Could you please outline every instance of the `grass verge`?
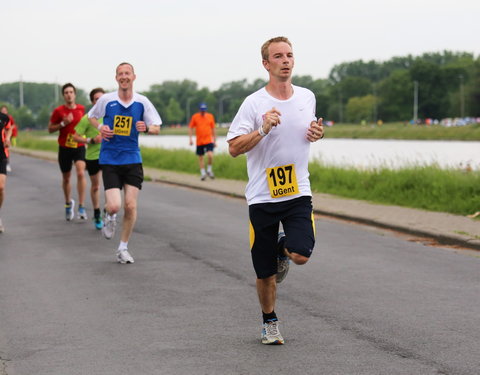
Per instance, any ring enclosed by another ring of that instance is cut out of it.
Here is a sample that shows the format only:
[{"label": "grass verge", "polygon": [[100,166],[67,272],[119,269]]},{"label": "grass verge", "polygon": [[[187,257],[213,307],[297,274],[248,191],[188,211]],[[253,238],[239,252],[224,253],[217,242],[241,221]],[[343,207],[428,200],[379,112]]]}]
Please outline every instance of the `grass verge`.
[{"label": "grass verge", "polygon": [[[359,170],[351,168],[342,168],[326,166],[318,163],[310,163],[310,178],[313,192],[326,193],[353,199],[365,200],[376,203],[402,206],[461,215],[468,215],[480,210],[480,171],[468,172],[457,170],[446,170],[433,166],[425,166],[396,170],[383,169],[371,170]],[[198,158],[193,152],[186,150],[171,150],[142,147],[142,154],[144,165],[148,167],[194,174],[198,173]],[[246,160],[245,156],[233,158],[225,154],[216,154],[215,159],[215,175],[220,178],[240,180],[247,180]],[[19,137],[18,147],[51,151],[57,151],[57,141],[45,140],[29,136]]]}]

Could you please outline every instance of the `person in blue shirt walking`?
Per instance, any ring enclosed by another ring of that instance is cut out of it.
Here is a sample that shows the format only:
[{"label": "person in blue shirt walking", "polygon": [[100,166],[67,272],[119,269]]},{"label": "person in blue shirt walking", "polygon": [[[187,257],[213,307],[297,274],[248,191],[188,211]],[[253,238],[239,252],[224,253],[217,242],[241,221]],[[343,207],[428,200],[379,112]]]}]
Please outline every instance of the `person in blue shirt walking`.
[{"label": "person in blue shirt walking", "polygon": [[[117,66],[116,71],[117,91],[104,94],[88,113],[90,123],[100,131],[102,138],[99,161],[102,169],[105,192],[104,226],[102,232],[105,238],[110,239],[114,237],[116,224],[116,215],[120,210],[122,202],[121,190],[124,189],[124,215],[120,243],[116,253],[116,258],[119,263],[133,263],[134,259],[128,251],[128,242],[133,231],[137,216],[137,197],[143,181],[143,168],[138,139],[139,133],[152,134],[158,134],[162,121],[157,111],[148,98],[133,91],[133,83],[136,78],[133,66],[129,63],[123,62]],[[103,118],[103,124],[98,120]]]}]

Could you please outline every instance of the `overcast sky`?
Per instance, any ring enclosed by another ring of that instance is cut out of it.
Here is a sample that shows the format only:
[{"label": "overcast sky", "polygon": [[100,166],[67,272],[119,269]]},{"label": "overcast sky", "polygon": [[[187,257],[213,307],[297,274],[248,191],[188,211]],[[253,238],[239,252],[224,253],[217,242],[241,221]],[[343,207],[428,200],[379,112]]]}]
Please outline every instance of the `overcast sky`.
[{"label": "overcast sky", "polygon": [[64,84],[69,81],[88,92],[94,87],[101,86],[108,90],[117,88],[114,80],[115,68],[122,60],[134,64],[137,76],[135,87],[137,91],[147,90],[153,84],[171,80],[190,79],[215,91],[223,83],[244,79],[250,82],[257,78],[267,78],[261,64],[260,47],[265,40],[279,35],[286,36],[292,41],[296,62],[294,74],[326,79],[333,65],[361,59],[385,61],[395,56],[419,55],[425,52],[440,52],[444,50],[470,52],[477,57],[480,53],[480,0],[328,0],[293,0],[289,1],[253,0],[83,0],[74,2],[66,0],[16,0],[2,3],[2,20],[0,24],[2,51],[0,83],[13,82],[18,80]]}]

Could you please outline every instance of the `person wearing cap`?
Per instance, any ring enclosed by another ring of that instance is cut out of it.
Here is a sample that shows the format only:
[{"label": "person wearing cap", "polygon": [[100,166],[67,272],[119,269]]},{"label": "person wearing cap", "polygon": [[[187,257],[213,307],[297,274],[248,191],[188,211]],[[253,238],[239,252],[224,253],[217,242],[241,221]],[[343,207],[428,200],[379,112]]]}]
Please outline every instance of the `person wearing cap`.
[{"label": "person wearing cap", "polygon": [[[210,113],[206,112],[207,108],[207,104],[202,102],[199,107],[200,111],[194,114],[191,119],[189,126],[189,141],[190,145],[193,145],[192,137],[194,127],[196,134],[196,153],[199,159],[199,164],[201,176],[201,180],[204,181],[207,176],[214,180],[213,168],[212,170],[213,158],[213,151],[216,144],[215,121],[214,116]],[[205,170],[204,155],[207,154],[207,170]]]}]

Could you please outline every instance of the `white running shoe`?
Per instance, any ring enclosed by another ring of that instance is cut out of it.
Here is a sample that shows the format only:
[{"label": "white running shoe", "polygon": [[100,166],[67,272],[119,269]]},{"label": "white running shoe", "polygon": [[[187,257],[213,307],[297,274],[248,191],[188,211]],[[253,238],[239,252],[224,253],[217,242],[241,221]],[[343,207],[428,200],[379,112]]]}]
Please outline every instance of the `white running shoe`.
[{"label": "white running shoe", "polygon": [[287,256],[283,255],[282,257],[283,251],[284,253],[285,234],[284,232],[279,232],[278,237],[278,252],[279,254],[277,258],[277,268],[276,281],[277,283],[281,283],[285,278],[286,277],[289,270],[290,262],[290,260]]},{"label": "white running shoe", "polygon": [[128,250],[118,250],[116,254],[117,258],[117,262],[121,263],[122,264],[133,264],[134,262],[134,261],[133,257],[129,254]]},{"label": "white running shoe", "polygon": [[5,226],[4,228],[1,218],[0,221],[0,233],[3,233],[5,230]]},{"label": "white running shoe", "polygon": [[207,172],[208,177],[211,179],[215,179],[215,177],[213,173],[214,172]]},{"label": "white running shoe", "polygon": [[104,224],[102,229],[102,233],[106,239],[110,239],[114,237],[116,225],[116,214],[110,215],[108,213],[104,212],[104,218],[103,222]]},{"label": "white running shoe", "polygon": [[73,220],[74,216],[75,201],[72,198],[69,205],[65,205],[65,217],[67,221],[69,221]]},{"label": "white running shoe", "polygon": [[280,345],[284,344],[284,340],[279,330],[279,324],[278,320],[274,320],[276,321],[271,321],[263,324],[261,338],[262,344],[269,345]]}]

